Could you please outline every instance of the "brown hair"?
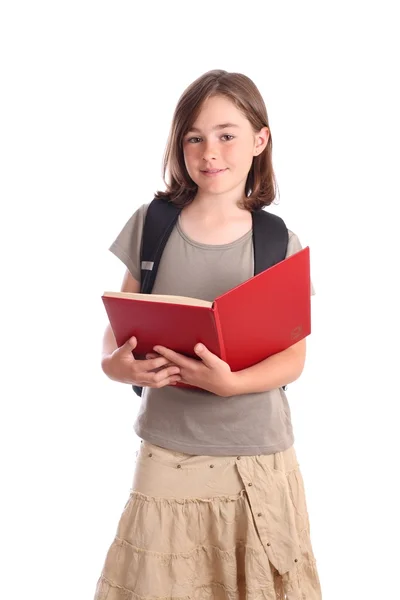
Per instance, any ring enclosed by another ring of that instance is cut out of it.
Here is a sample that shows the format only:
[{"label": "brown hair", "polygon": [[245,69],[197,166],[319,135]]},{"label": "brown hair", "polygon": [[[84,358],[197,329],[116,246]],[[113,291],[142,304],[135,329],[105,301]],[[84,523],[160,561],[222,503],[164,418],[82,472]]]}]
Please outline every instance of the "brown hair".
[{"label": "brown hair", "polygon": [[[205,100],[213,96],[221,95],[231,100],[249,121],[255,133],[264,127],[269,127],[267,111],[264,101],[258,89],[251,79],[241,73],[230,73],[224,70],[211,70],[202,75],[189,85],[181,96],[175,109],[164,156],[162,174],[167,191],[157,191],[155,197],[159,199],[167,199],[180,206],[188,204],[193,200],[197,192],[198,187],[190,177],[185,166],[182,144],[184,136],[190,129],[198,115]],[[276,195],[276,180],[272,164],[272,139],[270,129],[268,142],[262,153],[254,157],[246,182],[244,208],[251,210],[257,210],[272,203]],[[166,179],[167,171],[170,179],[168,183]]]}]

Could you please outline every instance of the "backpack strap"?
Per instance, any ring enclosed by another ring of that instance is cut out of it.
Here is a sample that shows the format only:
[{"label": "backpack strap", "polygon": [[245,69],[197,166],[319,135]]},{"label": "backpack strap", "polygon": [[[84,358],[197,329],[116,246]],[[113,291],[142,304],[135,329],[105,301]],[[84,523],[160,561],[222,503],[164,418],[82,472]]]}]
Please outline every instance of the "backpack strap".
[{"label": "backpack strap", "polygon": [[[282,218],[269,212],[260,209],[252,212],[253,226],[254,264],[254,274],[256,275],[285,259],[287,251],[289,237],[287,228]],[[287,384],[281,387],[285,392],[287,389]]]},{"label": "backpack strap", "polygon": [[151,293],[153,288],[162,254],[169,237],[181,211],[181,208],[167,201],[154,198],[147,210],[143,231],[141,253],[141,293]]},{"label": "backpack strap", "polygon": [[[154,286],[155,281],[162,254],[169,237],[181,211],[181,208],[165,200],[154,198],[148,207],[143,228],[141,251],[141,282],[140,293],[151,293]],[[133,390],[138,396],[142,396],[142,387],[138,386],[132,385]]]},{"label": "backpack strap", "polygon": [[285,259],[287,251],[288,241],[288,230],[282,218],[264,210],[260,209],[252,212],[253,226],[254,266],[254,274],[256,275]]}]

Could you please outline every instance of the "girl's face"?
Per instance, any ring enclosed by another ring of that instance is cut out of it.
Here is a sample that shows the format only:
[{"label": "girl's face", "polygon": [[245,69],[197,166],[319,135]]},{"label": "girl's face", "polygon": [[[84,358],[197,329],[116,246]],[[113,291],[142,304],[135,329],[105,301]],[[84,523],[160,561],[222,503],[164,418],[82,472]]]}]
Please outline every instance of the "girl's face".
[{"label": "girl's face", "polygon": [[201,191],[212,194],[219,194],[234,191],[244,194],[246,181],[254,157],[263,151],[268,142],[269,132],[266,126],[255,134],[250,123],[240,110],[228,99],[222,96],[214,96],[205,101],[197,118],[190,131],[184,136],[183,143],[184,160],[189,175],[198,186]]}]

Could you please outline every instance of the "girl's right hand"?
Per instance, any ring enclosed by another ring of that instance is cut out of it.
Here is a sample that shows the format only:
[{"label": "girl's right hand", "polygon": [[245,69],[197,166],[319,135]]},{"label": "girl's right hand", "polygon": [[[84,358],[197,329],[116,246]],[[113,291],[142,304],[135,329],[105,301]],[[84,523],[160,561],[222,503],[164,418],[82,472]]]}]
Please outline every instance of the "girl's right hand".
[{"label": "girl's right hand", "polygon": [[101,364],[103,371],[111,380],[143,387],[160,388],[180,381],[180,368],[176,366],[172,366],[166,358],[160,357],[142,360],[136,360],[131,352],[137,347],[137,341],[135,337],[131,337],[125,344],[115,350],[112,354],[103,356]]}]

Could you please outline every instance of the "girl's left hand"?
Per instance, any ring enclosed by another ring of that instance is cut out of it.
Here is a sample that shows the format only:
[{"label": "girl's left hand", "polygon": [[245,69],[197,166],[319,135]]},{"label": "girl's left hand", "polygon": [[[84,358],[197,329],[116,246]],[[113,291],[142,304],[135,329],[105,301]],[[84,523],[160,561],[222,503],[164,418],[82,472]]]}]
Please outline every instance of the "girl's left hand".
[{"label": "girl's left hand", "polygon": [[[154,350],[157,354],[162,356],[175,365],[180,366],[180,374],[182,382],[208,391],[220,396],[226,397],[233,395],[234,379],[234,374],[227,363],[211,352],[202,344],[197,344],[194,349],[197,356],[201,359],[200,361],[183,355],[162,346],[155,346]],[[150,358],[155,356],[152,352],[145,357]]]}]

